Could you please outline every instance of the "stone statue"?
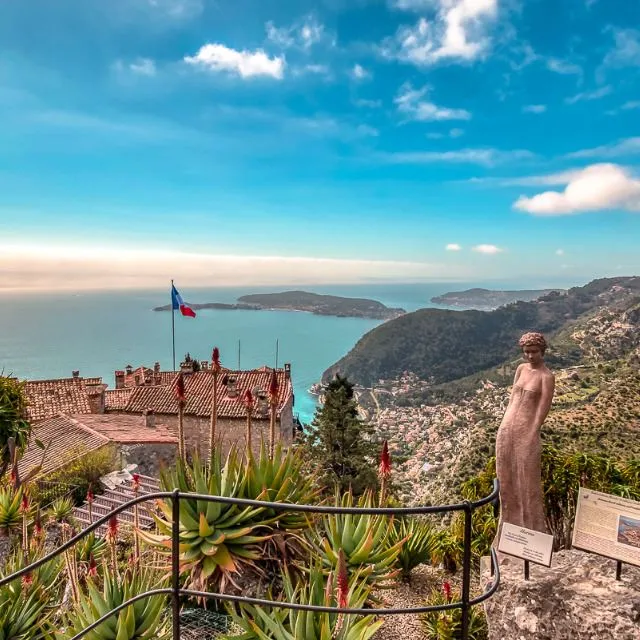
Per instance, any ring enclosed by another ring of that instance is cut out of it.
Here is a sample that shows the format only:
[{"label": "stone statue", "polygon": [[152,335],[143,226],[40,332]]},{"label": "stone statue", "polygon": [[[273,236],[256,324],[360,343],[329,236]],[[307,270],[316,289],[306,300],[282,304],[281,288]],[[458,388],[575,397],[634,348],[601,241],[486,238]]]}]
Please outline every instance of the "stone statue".
[{"label": "stone statue", "polygon": [[541,477],[541,448],[540,429],[549,412],[555,387],[555,377],[544,363],[543,358],[547,345],[543,334],[531,332],[523,335],[519,342],[526,362],[517,368],[508,406],[497,434],[496,443],[496,472],[500,483],[501,521],[547,533],[544,510],[543,491]]}]

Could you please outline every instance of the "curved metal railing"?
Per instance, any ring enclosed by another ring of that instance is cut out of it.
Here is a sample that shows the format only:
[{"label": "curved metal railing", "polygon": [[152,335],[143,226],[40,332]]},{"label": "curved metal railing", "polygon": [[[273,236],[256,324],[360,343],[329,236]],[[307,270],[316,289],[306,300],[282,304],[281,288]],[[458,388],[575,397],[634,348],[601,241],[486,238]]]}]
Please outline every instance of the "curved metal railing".
[{"label": "curved metal railing", "polygon": [[[482,594],[470,599],[471,573],[471,531],[473,510],[492,503],[497,508],[499,497],[499,483],[495,478],[492,493],[474,502],[466,501],[458,504],[414,507],[343,507],[281,503],[182,492],[177,489],[171,492],[155,492],[136,497],[114,509],[106,515],[98,519],[59,547],[28,566],[0,579],[0,587],[40,567],[75,545],[79,541],[106,523],[114,516],[139,503],[160,499],[172,499],[172,550],[171,554],[172,570],[172,587],[156,589],[140,593],[108,612],[98,620],[74,636],[70,640],[79,640],[108,619],[130,605],[144,598],[163,594],[170,595],[172,600],[172,640],[180,640],[180,596],[188,596],[251,604],[258,606],[310,611],[314,612],[365,615],[378,615],[417,614],[457,609],[462,609],[462,640],[468,640],[470,608],[485,601],[496,592],[500,581],[500,573],[496,550],[491,548],[491,558],[493,579]],[[290,511],[326,514],[417,515],[463,511],[465,516],[464,526],[461,600],[445,604],[419,607],[379,609],[330,607],[277,601],[241,596],[184,589],[180,588],[179,547],[179,507],[181,499],[195,499],[205,501]]]}]

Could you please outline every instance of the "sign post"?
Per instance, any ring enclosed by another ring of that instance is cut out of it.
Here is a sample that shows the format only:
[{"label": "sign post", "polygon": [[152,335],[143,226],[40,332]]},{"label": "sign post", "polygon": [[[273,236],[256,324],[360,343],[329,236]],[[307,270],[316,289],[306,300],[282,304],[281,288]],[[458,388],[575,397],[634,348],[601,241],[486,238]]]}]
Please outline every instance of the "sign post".
[{"label": "sign post", "polygon": [[548,534],[504,522],[498,546],[499,551],[524,560],[524,574],[525,580],[529,580],[530,562],[550,567],[553,550],[553,536]]}]

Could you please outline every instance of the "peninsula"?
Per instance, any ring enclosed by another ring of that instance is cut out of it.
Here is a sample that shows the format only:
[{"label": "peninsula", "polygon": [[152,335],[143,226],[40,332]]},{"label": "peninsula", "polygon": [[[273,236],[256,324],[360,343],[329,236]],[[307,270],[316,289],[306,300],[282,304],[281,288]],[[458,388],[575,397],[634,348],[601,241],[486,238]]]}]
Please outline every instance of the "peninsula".
[{"label": "peninsula", "polygon": [[492,310],[504,305],[520,301],[528,302],[549,294],[553,292],[563,293],[565,290],[557,289],[531,290],[516,290],[512,291],[494,290],[490,290],[482,288],[473,288],[468,290],[456,292],[449,292],[439,296],[432,297],[431,302],[435,304],[457,307],[471,308],[481,310]]},{"label": "peninsula", "polygon": [[[356,317],[386,320],[396,318],[407,313],[404,309],[388,307],[380,302],[368,299],[323,295],[302,291],[287,291],[277,293],[251,294],[240,297],[236,303],[188,303],[193,310],[206,309],[241,310],[285,310],[309,312],[318,315],[322,315],[342,317]],[[171,304],[154,308],[154,311],[171,311]]]}]

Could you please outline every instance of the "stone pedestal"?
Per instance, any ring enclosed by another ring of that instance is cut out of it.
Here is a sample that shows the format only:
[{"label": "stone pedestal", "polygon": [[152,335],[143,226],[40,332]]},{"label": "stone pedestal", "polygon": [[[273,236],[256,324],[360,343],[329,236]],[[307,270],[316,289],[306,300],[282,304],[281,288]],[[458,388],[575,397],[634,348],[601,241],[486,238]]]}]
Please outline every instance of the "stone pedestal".
[{"label": "stone pedestal", "polygon": [[[530,581],[524,581],[524,561],[500,554],[501,582],[499,590],[485,605],[489,628],[489,640],[640,640],[640,568],[623,564],[622,581],[615,581],[616,561],[575,550],[557,552],[554,556],[551,568],[530,564]],[[483,586],[491,580],[487,563],[483,563],[481,579]]]}]

